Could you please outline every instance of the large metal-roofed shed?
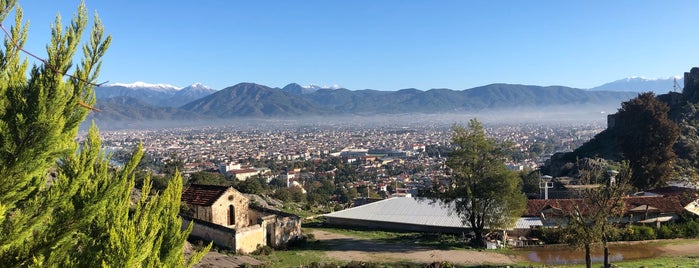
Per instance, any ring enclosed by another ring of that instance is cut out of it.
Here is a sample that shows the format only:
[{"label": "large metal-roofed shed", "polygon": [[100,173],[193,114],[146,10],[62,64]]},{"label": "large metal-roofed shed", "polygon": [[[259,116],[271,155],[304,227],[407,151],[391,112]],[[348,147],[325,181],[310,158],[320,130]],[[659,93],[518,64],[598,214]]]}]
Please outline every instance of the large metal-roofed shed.
[{"label": "large metal-roofed shed", "polygon": [[406,231],[428,232],[451,233],[470,233],[469,226],[464,224],[459,216],[451,209],[442,205],[438,202],[433,202],[410,197],[395,197],[356,207],[323,215],[327,223],[331,225],[359,227],[372,229]]}]

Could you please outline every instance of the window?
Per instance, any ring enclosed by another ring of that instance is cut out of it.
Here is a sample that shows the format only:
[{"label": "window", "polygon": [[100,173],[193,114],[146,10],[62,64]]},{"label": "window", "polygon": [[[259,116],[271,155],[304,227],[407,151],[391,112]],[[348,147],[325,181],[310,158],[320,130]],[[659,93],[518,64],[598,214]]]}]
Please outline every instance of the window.
[{"label": "window", "polygon": [[234,225],[235,223],[235,209],[233,205],[229,205],[229,209],[228,222],[229,225]]}]

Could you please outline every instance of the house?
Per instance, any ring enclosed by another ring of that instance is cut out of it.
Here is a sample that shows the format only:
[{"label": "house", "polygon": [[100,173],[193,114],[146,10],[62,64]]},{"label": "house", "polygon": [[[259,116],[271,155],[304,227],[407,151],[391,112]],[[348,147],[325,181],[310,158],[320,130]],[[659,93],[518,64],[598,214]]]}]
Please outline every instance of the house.
[{"label": "house", "polygon": [[241,253],[249,253],[264,245],[275,247],[281,246],[293,239],[301,236],[301,219],[295,215],[274,210],[261,208],[251,208],[249,199],[244,195],[231,187],[192,184],[183,191],[181,200],[187,207],[186,212],[182,213],[183,221],[183,228],[187,228],[190,224],[194,224],[190,236],[209,241],[219,246],[229,248]]},{"label": "house", "polygon": [[[624,224],[630,223],[635,224],[646,224],[653,223],[657,225],[661,223],[675,220],[685,209],[677,196],[634,196],[624,197],[622,200],[624,204],[624,213],[621,218],[609,219],[616,222]],[[589,208],[582,205],[582,199],[535,199],[527,201],[527,206],[523,217],[533,218],[538,217],[541,221],[541,225],[548,227],[563,226],[568,223],[568,219],[572,214],[576,207],[582,215],[589,213]]]},{"label": "house", "polygon": [[252,168],[246,168],[244,169],[235,169],[228,171],[228,174],[234,175],[236,179],[240,181],[244,181],[251,177],[253,177],[260,174],[261,173],[257,170]]}]

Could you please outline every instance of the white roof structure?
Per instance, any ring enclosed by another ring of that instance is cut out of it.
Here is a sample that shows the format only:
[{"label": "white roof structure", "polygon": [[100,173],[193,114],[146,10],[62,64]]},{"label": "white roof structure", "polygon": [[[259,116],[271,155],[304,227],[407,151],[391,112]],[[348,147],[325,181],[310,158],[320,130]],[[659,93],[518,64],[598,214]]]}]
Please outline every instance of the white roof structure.
[{"label": "white roof structure", "polygon": [[531,227],[538,226],[543,226],[543,223],[540,217],[520,217],[516,223],[514,229],[530,229]]},{"label": "white roof structure", "polygon": [[395,198],[386,199],[372,203],[323,215],[328,218],[333,218],[379,222],[444,227],[469,228],[453,210],[443,206],[438,202],[433,203],[429,200],[421,200],[410,197],[393,197]]}]

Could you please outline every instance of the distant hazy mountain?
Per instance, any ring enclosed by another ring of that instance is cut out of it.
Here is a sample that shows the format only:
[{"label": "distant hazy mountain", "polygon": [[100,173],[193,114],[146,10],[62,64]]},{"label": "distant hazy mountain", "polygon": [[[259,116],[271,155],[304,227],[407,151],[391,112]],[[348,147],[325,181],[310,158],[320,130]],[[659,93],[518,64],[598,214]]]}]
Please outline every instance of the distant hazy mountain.
[{"label": "distant hazy mountain", "polygon": [[297,95],[289,93],[277,88],[270,88],[266,86],[250,83],[242,83],[234,86],[223,89],[208,96],[189,103],[179,108],[188,111],[222,118],[245,117],[281,117],[307,115],[315,115],[324,113],[316,105]]},{"label": "distant hazy mountain", "polygon": [[95,91],[97,99],[106,99],[116,97],[130,97],[152,105],[163,107],[177,107],[211,94],[216,91],[199,83],[183,88],[179,88],[171,85],[163,84],[149,84],[141,82],[137,82],[132,84],[113,84],[95,88]]},{"label": "distant hazy mountain", "polygon": [[190,120],[207,118],[197,113],[193,113],[172,107],[158,107],[135,98],[126,96],[121,96],[110,98],[97,100],[95,106],[100,112],[90,112],[90,118],[100,121],[142,120]]},{"label": "distant hazy mountain", "polygon": [[680,93],[684,83],[683,78],[677,77],[651,79],[640,77],[631,77],[604,84],[600,86],[592,88],[589,90],[600,91],[616,91],[645,92],[653,91],[657,95],[667,93],[673,90],[674,81],[676,80],[679,86],[678,90]]},{"label": "distant hazy mountain", "polygon": [[592,91],[558,86],[549,87],[503,84],[495,84],[459,91],[448,89],[433,89],[426,91],[414,89],[406,89],[395,91],[361,90],[354,91],[342,88],[320,88],[312,92],[304,91],[298,84],[290,84],[281,89],[248,83],[241,83],[182,106],[184,110],[222,118],[233,117],[263,117],[336,114],[363,114],[361,115],[408,113],[414,112],[427,113],[474,111],[520,108],[529,108],[542,109],[547,106],[561,106],[570,105],[572,110],[582,105],[612,106],[616,107],[619,103],[635,96],[633,92]]},{"label": "distant hazy mountain", "polygon": [[[274,117],[293,117],[311,115],[363,115],[421,113],[425,114],[471,112],[512,109],[527,109],[544,110],[548,107],[569,107],[574,110],[586,106],[604,106],[615,109],[620,103],[636,96],[636,92],[594,91],[558,86],[543,87],[539,86],[504,84],[494,84],[463,90],[441,89],[432,89],[425,91],[412,88],[395,91],[363,90],[352,90],[336,87],[301,86],[297,84],[290,84],[280,89],[251,83],[241,83],[216,92],[198,83],[182,89],[165,85],[150,85],[142,84],[118,84],[97,88],[98,101],[96,106],[103,111],[93,116],[101,120],[157,120],[211,118]],[[184,103],[178,108],[171,107],[179,103]]]}]

